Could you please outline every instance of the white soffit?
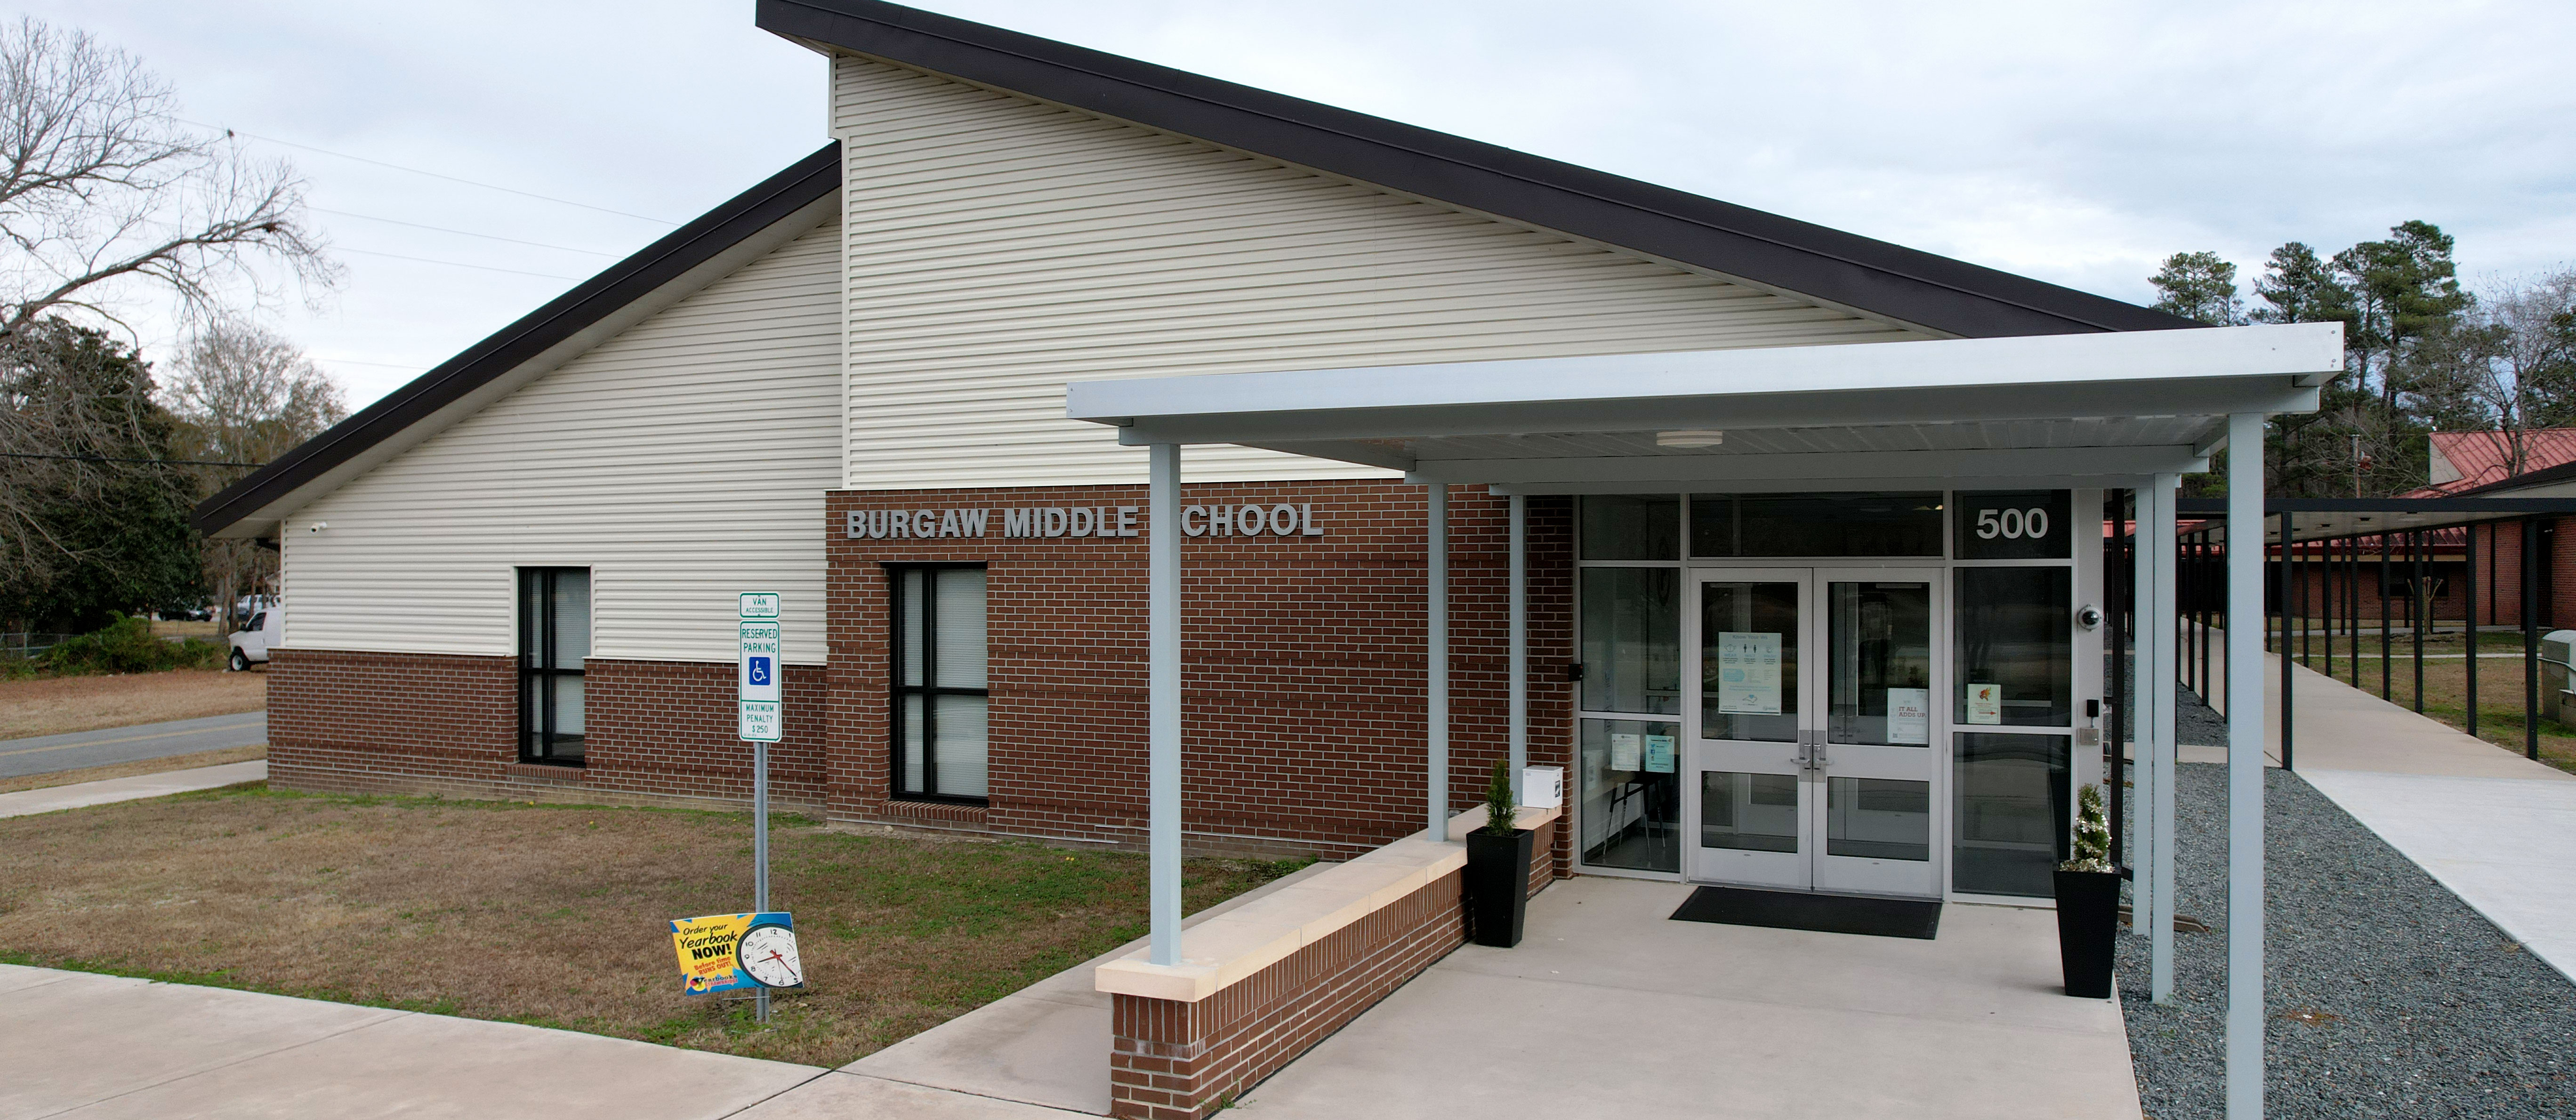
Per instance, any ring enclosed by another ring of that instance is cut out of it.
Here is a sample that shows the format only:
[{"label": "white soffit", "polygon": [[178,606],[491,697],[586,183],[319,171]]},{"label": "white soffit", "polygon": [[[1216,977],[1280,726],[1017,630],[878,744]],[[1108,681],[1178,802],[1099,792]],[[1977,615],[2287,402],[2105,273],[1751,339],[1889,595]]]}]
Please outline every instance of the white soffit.
[{"label": "white soffit", "polygon": [[[2321,385],[2342,370],[2341,325],[2329,323],[1585,357],[1081,382],[1069,386],[1067,416],[1121,427],[1121,443],[1238,443],[1411,471],[1423,478],[1519,485],[1931,477],[2114,477],[2202,469],[2229,413],[2314,411]],[[1685,449],[1656,447],[1655,431],[1702,428],[1727,431],[1723,445]]]}]

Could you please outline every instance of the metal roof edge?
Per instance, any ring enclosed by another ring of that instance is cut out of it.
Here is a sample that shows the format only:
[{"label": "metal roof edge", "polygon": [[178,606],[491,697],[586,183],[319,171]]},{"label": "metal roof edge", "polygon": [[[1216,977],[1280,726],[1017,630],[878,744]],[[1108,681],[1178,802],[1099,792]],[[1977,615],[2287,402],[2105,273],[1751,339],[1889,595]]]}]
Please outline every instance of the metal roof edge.
[{"label": "metal roof edge", "polygon": [[402,433],[541,354],[831,193],[841,183],[838,144],[827,145],[583,282],[198,504],[190,523],[209,536],[250,517],[368,450]]},{"label": "metal roof edge", "polygon": [[2195,321],[2006,272],[1506,148],[1213,78],[876,0],[757,0],[757,26],[792,40],[819,43],[1250,152],[1423,197],[1666,258],[1914,325],[1966,337],[2190,328]]}]

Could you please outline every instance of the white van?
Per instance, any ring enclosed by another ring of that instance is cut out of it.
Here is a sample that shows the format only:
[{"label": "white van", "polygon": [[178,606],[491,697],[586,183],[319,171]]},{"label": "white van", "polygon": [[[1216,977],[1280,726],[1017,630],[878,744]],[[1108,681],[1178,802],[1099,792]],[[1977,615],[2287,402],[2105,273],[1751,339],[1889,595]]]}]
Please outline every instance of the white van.
[{"label": "white van", "polygon": [[269,650],[282,638],[282,607],[271,604],[252,616],[245,628],[230,635],[229,668],[234,671],[245,671],[254,663],[266,663],[269,659]]}]

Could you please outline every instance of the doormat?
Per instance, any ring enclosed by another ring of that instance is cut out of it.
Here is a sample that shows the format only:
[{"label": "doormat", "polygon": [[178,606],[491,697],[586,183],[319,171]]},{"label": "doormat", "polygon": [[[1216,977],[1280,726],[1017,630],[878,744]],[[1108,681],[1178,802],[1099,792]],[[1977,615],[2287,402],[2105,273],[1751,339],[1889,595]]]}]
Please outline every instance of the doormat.
[{"label": "doormat", "polygon": [[1942,908],[1940,901],[1870,898],[1701,885],[1670,917],[1677,920],[1898,938],[1934,939]]}]

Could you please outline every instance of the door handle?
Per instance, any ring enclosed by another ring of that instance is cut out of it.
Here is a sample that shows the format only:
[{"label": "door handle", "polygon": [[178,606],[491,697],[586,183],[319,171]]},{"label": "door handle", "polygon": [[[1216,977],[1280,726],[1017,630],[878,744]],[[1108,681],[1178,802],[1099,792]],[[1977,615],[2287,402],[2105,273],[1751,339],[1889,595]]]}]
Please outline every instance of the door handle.
[{"label": "door handle", "polygon": [[1811,763],[1811,769],[1821,776],[1829,765],[1826,744],[1821,740],[1813,745],[1810,755]]}]

